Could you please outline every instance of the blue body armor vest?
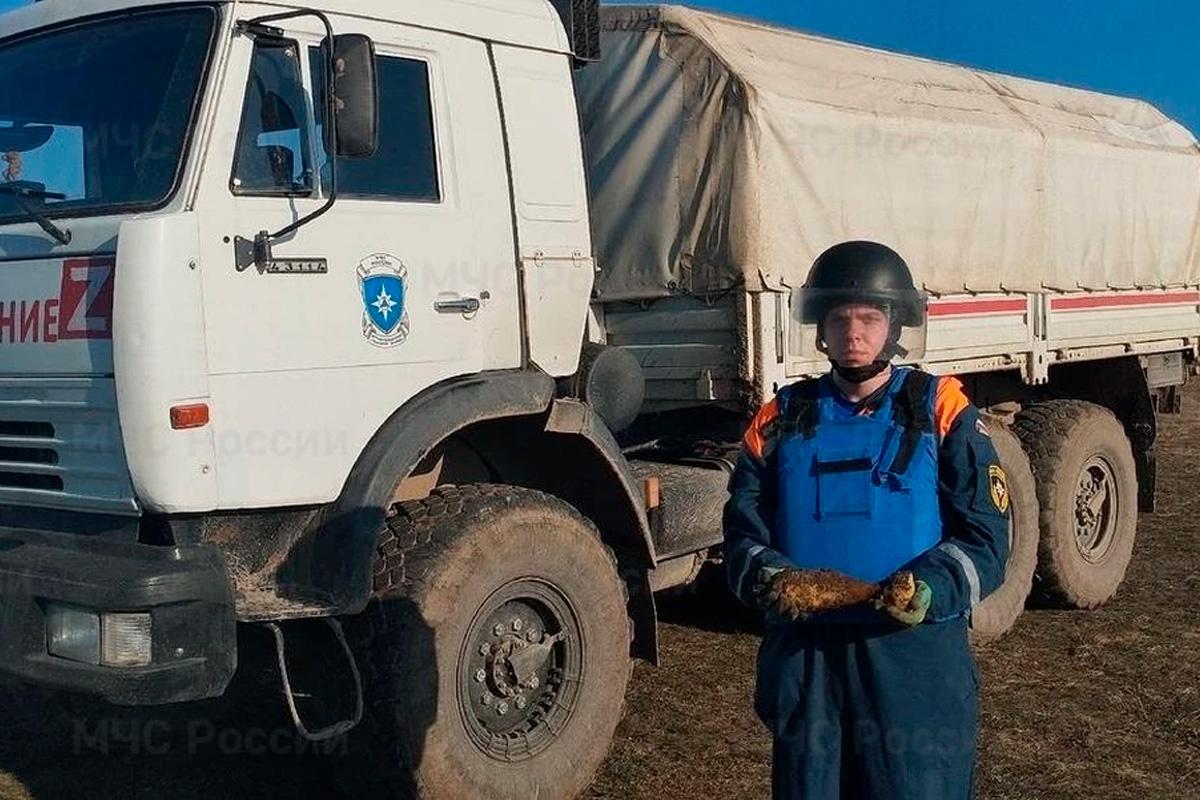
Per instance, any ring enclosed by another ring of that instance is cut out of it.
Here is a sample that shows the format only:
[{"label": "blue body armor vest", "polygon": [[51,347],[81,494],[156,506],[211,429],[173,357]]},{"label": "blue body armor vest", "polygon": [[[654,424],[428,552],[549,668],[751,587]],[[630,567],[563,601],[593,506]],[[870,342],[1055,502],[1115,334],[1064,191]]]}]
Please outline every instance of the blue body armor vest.
[{"label": "blue body armor vest", "polygon": [[880,581],[941,541],[941,519],[937,489],[938,443],[932,420],[936,381],[929,374],[901,367],[895,371],[884,393],[872,405],[871,413],[855,415],[832,394],[837,391],[828,378],[795,383],[781,396],[780,437],[776,452],[778,499],[775,529],[776,548],[800,568],[830,568],[872,583]]}]

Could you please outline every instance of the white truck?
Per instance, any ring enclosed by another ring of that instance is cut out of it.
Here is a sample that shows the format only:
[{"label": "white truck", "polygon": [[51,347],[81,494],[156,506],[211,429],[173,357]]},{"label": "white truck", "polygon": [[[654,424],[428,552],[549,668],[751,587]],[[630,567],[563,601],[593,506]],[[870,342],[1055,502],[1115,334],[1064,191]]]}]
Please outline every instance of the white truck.
[{"label": "white truck", "polygon": [[[1155,408],[1172,411],[1200,338],[1198,148],[1188,133],[1143,104],[965,70],[676,8],[599,8],[586,0],[231,2],[48,0],[0,16],[0,494],[0,674],[129,706],[178,703],[222,694],[236,670],[238,626],[271,629],[294,723],[314,740],[349,733],[381,783],[433,797],[571,797],[584,788],[609,748],[633,658],[656,660],[655,591],[689,582],[720,551],[720,508],[742,421],[777,386],[823,367],[792,357],[789,294],[817,252],[841,238],[878,238],[898,247],[933,298],[928,370],[962,375],[979,404],[1011,419],[1032,464],[999,426],[995,435],[1013,479],[1014,553],[1005,589],[975,614],[979,630],[1000,633],[1022,607],[1037,556],[1043,587],[1080,606],[1098,605],[1117,588],[1132,550],[1136,509],[1153,507]],[[298,686],[286,665],[331,664],[321,679]],[[326,639],[290,636],[305,620],[329,620]]]}]

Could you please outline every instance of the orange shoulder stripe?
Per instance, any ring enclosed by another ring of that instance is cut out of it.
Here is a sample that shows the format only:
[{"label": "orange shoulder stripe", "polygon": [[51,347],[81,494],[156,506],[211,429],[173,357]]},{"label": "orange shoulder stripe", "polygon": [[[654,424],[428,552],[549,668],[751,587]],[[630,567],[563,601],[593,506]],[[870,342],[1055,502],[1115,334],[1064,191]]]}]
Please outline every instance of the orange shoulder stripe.
[{"label": "orange shoulder stripe", "polygon": [[751,422],[743,438],[743,446],[753,457],[760,461],[764,459],[767,450],[768,428],[779,415],[779,405],[777,396],[761,407]]},{"label": "orange shoulder stripe", "polygon": [[943,376],[938,379],[934,407],[934,422],[939,438],[944,437],[964,410],[969,406],[970,402],[963,389],[962,382],[957,378],[950,376]]}]

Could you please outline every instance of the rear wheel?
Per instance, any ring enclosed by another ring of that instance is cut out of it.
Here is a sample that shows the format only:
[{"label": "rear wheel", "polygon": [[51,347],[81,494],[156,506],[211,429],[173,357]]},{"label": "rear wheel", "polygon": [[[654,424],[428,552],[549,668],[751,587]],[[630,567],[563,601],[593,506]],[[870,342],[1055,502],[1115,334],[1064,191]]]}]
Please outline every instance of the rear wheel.
[{"label": "rear wheel", "polygon": [[355,751],[370,754],[365,768],[382,773],[391,795],[431,798],[571,798],[584,789],[605,756],[621,712],[631,664],[624,587],[610,553],[591,524],[568,504],[542,493],[509,486],[482,484],[439,488],[428,498],[395,506],[380,540],[374,578],[376,597],[351,631],[363,670],[369,710]]},{"label": "rear wheel", "polygon": [[1036,486],[1029,461],[1016,436],[999,423],[991,423],[989,429],[1000,463],[1008,479],[1011,513],[1008,556],[1003,584],[974,609],[971,616],[971,637],[974,642],[985,642],[997,639],[1009,631],[1023,611],[1030,592],[1038,556],[1039,526],[1039,506]]},{"label": "rear wheel", "polygon": [[1137,479],[1132,449],[1121,424],[1108,409],[1079,400],[1057,400],[1028,406],[1018,415],[1014,428],[1030,458],[1040,503],[1041,534],[1038,570],[1041,588],[1054,598],[1078,608],[1095,608],[1115,594],[1131,561],[1136,531]]}]

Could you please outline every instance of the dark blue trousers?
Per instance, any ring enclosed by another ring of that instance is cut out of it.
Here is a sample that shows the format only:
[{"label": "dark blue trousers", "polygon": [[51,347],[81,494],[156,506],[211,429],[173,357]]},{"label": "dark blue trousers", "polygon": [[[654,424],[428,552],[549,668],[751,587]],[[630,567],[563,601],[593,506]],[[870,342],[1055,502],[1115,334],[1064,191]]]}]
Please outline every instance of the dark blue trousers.
[{"label": "dark blue trousers", "polygon": [[842,798],[893,800],[967,800],[973,796],[976,754],[978,673],[967,639],[967,621],[961,619],[901,629],[889,621],[841,625],[818,623],[769,625],[759,653],[755,709],[774,737],[772,782],[774,800],[835,800]]}]

